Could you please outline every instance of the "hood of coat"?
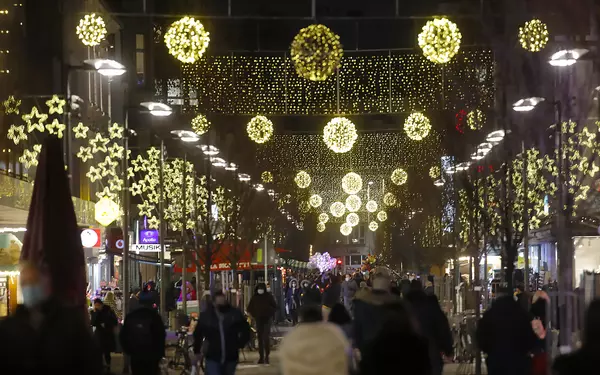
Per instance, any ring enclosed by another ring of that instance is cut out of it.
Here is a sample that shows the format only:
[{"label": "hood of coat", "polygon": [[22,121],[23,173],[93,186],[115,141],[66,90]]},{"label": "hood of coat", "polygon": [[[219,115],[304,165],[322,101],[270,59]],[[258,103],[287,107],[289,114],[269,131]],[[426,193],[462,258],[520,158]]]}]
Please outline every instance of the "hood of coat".
[{"label": "hood of coat", "polygon": [[256,295],[260,294],[258,292],[259,289],[263,289],[265,292],[263,293],[267,293],[267,287],[265,283],[258,283],[255,288],[254,293]]}]

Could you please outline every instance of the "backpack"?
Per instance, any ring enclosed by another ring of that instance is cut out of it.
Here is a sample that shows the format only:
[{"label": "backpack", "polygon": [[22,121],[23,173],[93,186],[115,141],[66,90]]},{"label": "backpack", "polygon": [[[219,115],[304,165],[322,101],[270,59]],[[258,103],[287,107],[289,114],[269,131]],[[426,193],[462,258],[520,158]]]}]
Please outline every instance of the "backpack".
[{"label": "backpack", "polygon": [[155,346],[153,334],[153,325],[154,317],[150,314],[135,314],[127,318],[125,322],[126,330],[124,338],[127,344],[128,354],[135,355],[147,355],[153,352]]}]

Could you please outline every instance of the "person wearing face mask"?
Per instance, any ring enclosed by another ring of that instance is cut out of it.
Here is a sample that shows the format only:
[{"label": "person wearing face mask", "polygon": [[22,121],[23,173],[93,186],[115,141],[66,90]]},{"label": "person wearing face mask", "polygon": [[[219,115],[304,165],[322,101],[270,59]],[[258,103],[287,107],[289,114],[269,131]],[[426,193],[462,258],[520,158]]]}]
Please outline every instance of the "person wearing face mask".
[{"label": "person wearing face mask", "polygon": [[106,372],[110,374],[111,358],[111,353],[115,351],[116,347],[116,341],[115,330],[118,324],[118,319],[116,314],[109,304],[104,304],[100,298],[94,299],[94,310],[92,311],[91,318],[92,327],[94,327],[94,335],[100,345],[104,358],[106,366]]},{"label": "person wearing face mask", "polygon": [[269,364],[270,344],[270,333],[272,320],[277,308],[276,302],[272,294],[268,292],[265,283],[260,283],[255,287],[255,292],[250,301],[246,310],[251,317],[255,320],[258,340],[259,359],[258,364]]},{"label": "person wearing face mask", "polygon": [[102,369],[102,361],[99,350],[92,338],[84,306],[68,306],[63,302],[54,298],[48,285],[51,285],[49,275],[35,264],[26,263],[21,266],[20,277],[20,287],[24,303],[18,306],[14,314],[0,321],[0,361],[3,373],[10,374],[39,374],[43,373],[99,375]]},{"label": "person wearing face mask", "polygon": [[204,351],[205,365],[205,375],[234,375],[236,369],[239,357],[239,350],[243,348],[248,342],[250,337],[250,328],[245,318],[240,310],[231,306],[222,291],[218,291],[213,294],[212,301],[212,306],[205,312],[200,315],[194,334],[194,352],[199,356],[202,349]]},{"label": "person wearing face mask", "polygon": [[286,311],[288,315],[291,319],[294,326],[298,323],[298,308],[300,307],[301,293],[300,289],[298,287],[297,280],[293,279],[289,282],[289,286],[286,292],[286,296],[285,300],[286,306]]}]

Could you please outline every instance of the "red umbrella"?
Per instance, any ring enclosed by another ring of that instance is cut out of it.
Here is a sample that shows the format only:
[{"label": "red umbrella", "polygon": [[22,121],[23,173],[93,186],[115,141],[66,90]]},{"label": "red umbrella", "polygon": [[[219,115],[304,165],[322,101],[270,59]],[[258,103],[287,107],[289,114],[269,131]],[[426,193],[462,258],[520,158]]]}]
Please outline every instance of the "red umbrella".
[{"label": "red umbrella", "polygon": [[46,270],[51,278],[52,296],[67,303],[84,306],[86,297],[86,283],[85,260],[69,185],[69,180],[64,166],[61,140],[50,135],[44,143],[39,160],[33,191],[21,255],[21,260],[33,263]]}]

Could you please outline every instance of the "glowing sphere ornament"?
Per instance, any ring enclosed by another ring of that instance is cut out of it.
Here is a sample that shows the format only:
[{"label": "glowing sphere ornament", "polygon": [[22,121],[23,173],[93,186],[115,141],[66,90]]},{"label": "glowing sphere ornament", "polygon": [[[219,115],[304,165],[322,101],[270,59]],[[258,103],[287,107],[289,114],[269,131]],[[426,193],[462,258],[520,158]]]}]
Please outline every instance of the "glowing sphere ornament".
[{"label": "glowing sphere ornament", "polygon": [[437,166],[432,166],[429,171],[429,176],[434,180],[439,178],[441,174],[441,170],[439,166],[435,165]]},{"label": "glowing sphere ornament", "polygon": [[362,189],[363,184],[361,176],[353,172],[346,174],[342,179],[342,188],[344,192],[351,195],[356,194]]},{"label": "glowing sphere ornament", "polygon": [[486,119],[485,115],[482,111],[478,109],[474,109],[467,114],[467,123],[468,127],[472,130],[478,130],[482,129],[485,123]]},{"label": "glowing sphere ornament", "polygon": [[378,229],[379,225],[376,221],[373,221],[369,223],[369,226],[368,226],[371,231],[376,231]]},{"label": "glowing sphere ornament", "polygon": [[330,207],[330,212],[334,217],[338,218],[342,217],[345,213],[346,209],[344,204],[341,202],[334,202]]},{"label": "glowing sphere ornament", "polygon": [[399,168],[395,170],[394,170],[391,175],[391,181],[396,185],[402,185],[406,183],[407,181],[408,176],[406,171],[400,168]]},{"label": "glowing sphere ornament", "polygon": [[351,213],[347,215],[346,219],[346,223],[351,226],[353,227],[359,224],[360,220],[359,215],[355,213]]},{"label": "glowing sphere ornament", "polygon": [[205,116],[201,114],[199,114],[193,118],[191,122],[191,126],[193,131],[199,136],[200,136],[206,133],[210,128],[211,124]]},{"label": "glowing sphere ornament", "polygon": [[251,119],[247,125],[247,132],[250,139],[257,143],[261,144],[266,142],[272,138],[274,128],[272,123],[269,119],[264,116],[259,115]]},{"label": "glowing sphere ornament", "polygon": [[269,183],[273,182],[273,176],[271,172],[269,171],[263,171],[261,175],[261,179],[263,183]]},{"label": "glowing sphere ornament", "polygon": [[381,222],[383,222],[387,220],[388,216],[386,212],[384,211],[379,211],[377,215],[377,219]]},{"label": "glowing sphere ornament", "polygon": [[351,234],[352,230],[352,226],[346,223],[343,223],[340,227],[340,232],[342,235],[347,236]]},{"label": "glowing sphere ornament", "polygon": [[105,23],[102,17],[93,13],[84,16],[79,22],[78,26],[76,28],[76,32],[78,37],[84,45],[89,46],[96,46],[100,44],[105,38],[107,34],[107,31]]},{"label": "glowing sphere ornament", "polygon": [[423,26],[422,31],[418,36],[418,45],[423,51],[424,56],[433,63],[442,64],[447,63],[459,52],[462,36],[457,25],[445,18],[439,18],[428,22]]},{"label": "glowing sphere ornament", "polygon": [[542,22],[538,19],[533,19],[527,22],[523,26],[519,28],[519,41],[522,47],[526,50],[532,52],[538,52],[543,49],[546,45],[549,39],[549,33],[546,24]]},{"label": "glowing sphere ornament", "polygon": [[204,28],[201,22],[191,17],[183,17],[171,25],[165,34],[164,38],[165,44],[170,54],[182,62],[192,64],[202,57],[207,48],[210,41],[209,34]]},{"label": "glowing sphere ornament", "polygon": [[404,129],[408,137],[413,140],[419,141],[425,138],[429,133],[431,129],[431,124],[429,120],[426,116],[419,112],[415,112],[410,115],[406,120],[404,124]]},{"label": "glowing sphere ornament", "polygon": [[368,212],[372,213],[376,211],[377,211],[378,207],[377,201],[371,200],[366,203],[366,208]]},{"label": "glowing sphere ornament", "polygon": [[384,195],[383,201],[386,206],[393,206],[397,203],[395,195],[390,192],[389,192]]},{"label": "glowing sphere ornament", "polygon": [[325,213],[320,213],[318,217],[319,222],[324,223],[324,224],[328,222],[329,218],[329,215]]},{"label": "glowing sphere ornament", "polygon": [[314,24],[302,29],[294,38],[291,44],[291,56],[296,72],[301,77],[313,81],[323,81],[330,77],[340,66],[341,59],[343,55],[343,51],[339,36],[333,32],[326,26],[319,24]]},{"label": "glowing sphere ornament", "polygon": [[316,194],[313,194],[309,199],[309,203],[313,208],[317,208],[321,206],[322,204],[322,199],[320,195]]},{"label": "glowing sphere ornament", "polygon": [[304,189],[309,187],[312,181],[310,176],[307,172],[303,171],[301,171],[296,174],[294,181],[299,188]]},{"label": "glowing sphere ornament", "polygon": [[337,153],[345,153],[351,150],[358,137],[355,126],[351,121],[343,117],[337,117],[328,122],[328,124],[324,127],[323,134],[323,139],[328,148]]},{"label": "glowing sphere ornament", "polygon": [[321,222],[319,222],[318,224],[317,222],[316,228],[318,232],[324,232],[326,228],[326,227],[325,223]]},{"label": "glowing sphere ornament", "polygon": [[362,202],[359,196],[355,195],[351,195],[349,196],[348,196],[345,202],[345,206],[348,211],[351,212],[358,212],[362,204]]}]

